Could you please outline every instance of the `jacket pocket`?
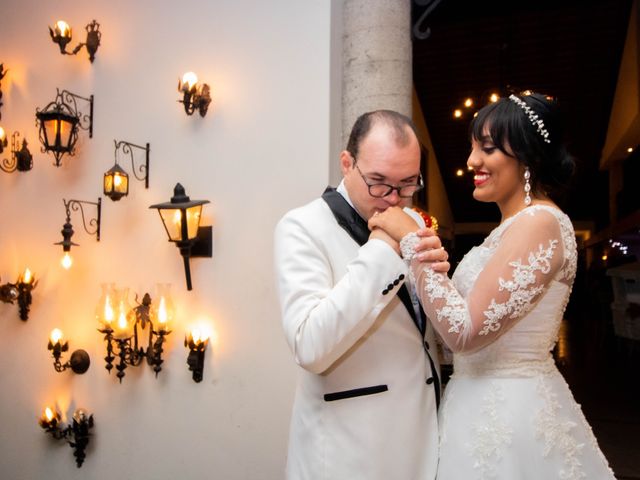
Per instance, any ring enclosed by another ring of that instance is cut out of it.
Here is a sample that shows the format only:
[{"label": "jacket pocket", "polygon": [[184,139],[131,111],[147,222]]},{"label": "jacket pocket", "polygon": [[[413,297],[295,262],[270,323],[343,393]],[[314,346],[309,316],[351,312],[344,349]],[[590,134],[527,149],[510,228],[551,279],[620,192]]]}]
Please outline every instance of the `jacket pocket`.
[{"label": "jacket pocket", "polygon": [[373,386],[348,390],[324,394],[324,400],[328,402],[333,401],[362,396],[370,395],[380,393],[388,391],[388,385],[377,385]]}]

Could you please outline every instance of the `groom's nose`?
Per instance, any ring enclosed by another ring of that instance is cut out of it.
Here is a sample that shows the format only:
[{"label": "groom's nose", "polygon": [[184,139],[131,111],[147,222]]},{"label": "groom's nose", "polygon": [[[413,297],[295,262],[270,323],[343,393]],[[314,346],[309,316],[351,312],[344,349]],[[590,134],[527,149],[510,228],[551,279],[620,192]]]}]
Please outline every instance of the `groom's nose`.
[{"label": "groom's nose", "polygon": [[384,197],[385,201],[391,206],[395,206],[399,204],[400,203],[402,199],[399,195],[398,191],[394,189],[391,193]]}]

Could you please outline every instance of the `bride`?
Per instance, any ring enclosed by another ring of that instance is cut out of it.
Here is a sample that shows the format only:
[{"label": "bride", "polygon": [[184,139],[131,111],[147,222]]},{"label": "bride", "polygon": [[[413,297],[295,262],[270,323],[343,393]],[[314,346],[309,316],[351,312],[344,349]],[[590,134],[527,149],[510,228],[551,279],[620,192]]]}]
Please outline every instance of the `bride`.
[{"label": "bride", "polygon": [[454,373],[447,387],[439,414],[440,448],[438,480],[483,479],[614,479],[613,475],[580,408],[555,365],[551,354],[576,273],[576,243],[571,221],[551,200],[547,193],[567,181],[573,170],[573,161],[561,143],[562,134],[554,101],[543,95],[526,92],[521,95],[512,95],[482,109],[471,124],[471,151],[467,164],[474,172],[474,199],[485,202],[496,202],[503,220],[479,246],[475,247],[463,258],[451,279],[431,269],[426,262],[441,243],[430,229],[419,230],[413,219],[396,206],[374,215],[369,222],[370,229],[380,228],[400,243],[401,254],[411,264],[411,273],[425,311],[444,342],[454,353]]}]

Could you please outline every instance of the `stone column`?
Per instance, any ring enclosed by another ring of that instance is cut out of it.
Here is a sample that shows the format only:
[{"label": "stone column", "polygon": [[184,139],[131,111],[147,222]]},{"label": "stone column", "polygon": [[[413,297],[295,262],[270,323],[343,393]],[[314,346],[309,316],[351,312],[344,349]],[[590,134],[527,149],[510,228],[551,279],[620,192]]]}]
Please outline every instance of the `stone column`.
[{"label": "stone column", "polygon": [[354,122],[359,115],[365,112],[378,109],[391,109],[412,117],[412,64],[411,25],[411,0],[345,0],[343,8],[343,77],[342,100],[342,125],[343,149],[347,142],[349,133]]}]

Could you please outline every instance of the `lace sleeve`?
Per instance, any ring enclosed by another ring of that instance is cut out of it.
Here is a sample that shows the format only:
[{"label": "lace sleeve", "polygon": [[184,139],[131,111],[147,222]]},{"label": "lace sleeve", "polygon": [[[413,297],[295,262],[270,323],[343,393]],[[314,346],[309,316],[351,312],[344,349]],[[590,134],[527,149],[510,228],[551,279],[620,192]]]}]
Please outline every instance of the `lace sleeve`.
[{"label": "lace sleeve", "polygon": [[[411,259],[411,273],[416,283],[423,307],[433,325],[449,348],[455,352],[476,350],[494,341],[534,307],[536,303],[563,264],[563,247],[559,222],[552,213],[542,210],[521,213],[503,233],[492,256],[478,276],[467,297],[463,298],[446,275],[435,272],[415,259]],[[412,243],[407,239],[405,245]]]}]

